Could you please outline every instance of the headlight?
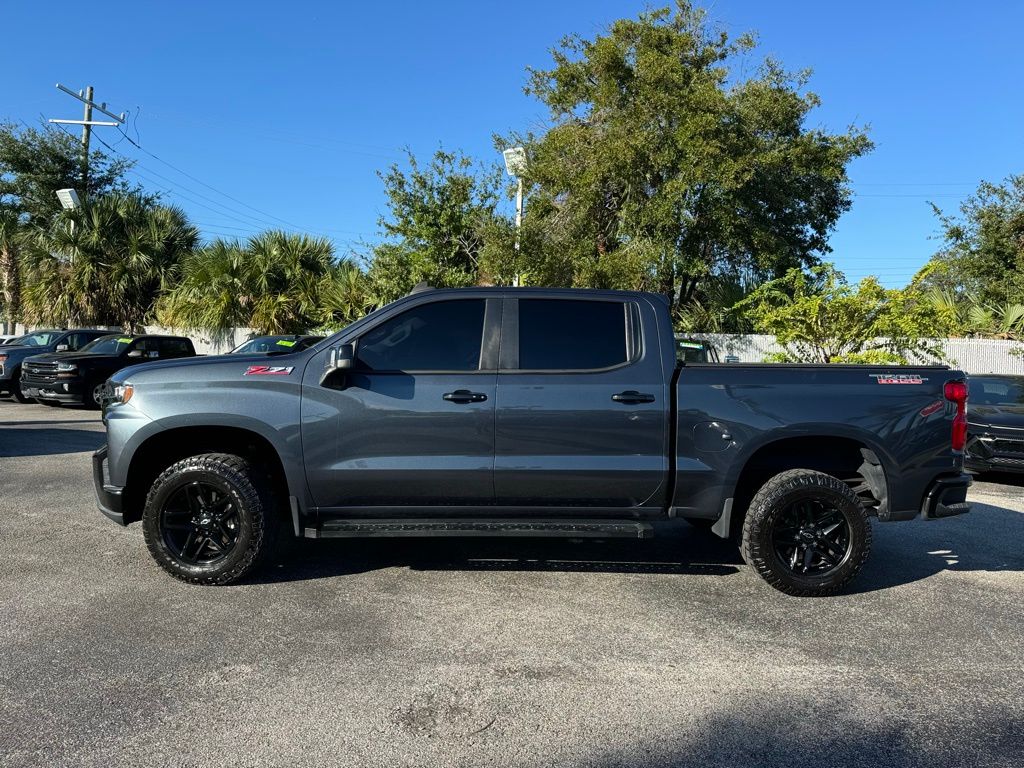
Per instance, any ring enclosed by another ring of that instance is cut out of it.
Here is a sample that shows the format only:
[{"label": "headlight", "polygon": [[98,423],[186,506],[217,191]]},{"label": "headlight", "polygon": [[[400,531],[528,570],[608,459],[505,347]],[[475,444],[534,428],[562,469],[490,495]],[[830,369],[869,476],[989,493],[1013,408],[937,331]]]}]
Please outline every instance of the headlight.
[{"label": "headlight", "polygon": [[129,383],[125,383],[115,387],[114,392],[114,396],[110,402],[114,404],[125,404],[132,398],[134,391],[133,386]]},{"label": "headlight", "polygon": [[63,362],[58,362],[56,370],[59,372],[73,372],[77,370],[77,365],[73,363]]}]

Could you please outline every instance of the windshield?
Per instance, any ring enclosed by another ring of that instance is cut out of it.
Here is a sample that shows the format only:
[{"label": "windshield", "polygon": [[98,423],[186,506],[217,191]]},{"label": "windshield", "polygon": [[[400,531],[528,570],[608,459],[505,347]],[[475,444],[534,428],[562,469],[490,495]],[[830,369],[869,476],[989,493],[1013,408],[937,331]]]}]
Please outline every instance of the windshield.
[{"label": "windshield", "polygon": [[63,333],[59,331],[42,331],[28,334],[8,342],[12,345],[20,345],[32,347],[42,347],[49,346]]},{"label": "windshield", "polygon": [[971,377],[969,381],[969,404],[974,405],[1024,405],[1024,377],[1018,378],[1007,377],[1003,378],[987,377],[982,378]]},{"label": "windshield", "polygon": [[82,347],[79,351],[97,354],[118,354],[131,344],[134,339],[130,336],[111,335],[101,337]]},{"label": "windshield", "polygon": [[290,351],[303,346],[296,338],[284,336],[266,336],[264,337],[258,337],[244,343],[232,350],[232,353],[264,353],[271,352]]},{"label": "windshield", "polygon": [[709,357],[706,345],[702,342],[689,340],[677,340],[676,344],[677,360],[688,363],[704,363],[709,362]]}]

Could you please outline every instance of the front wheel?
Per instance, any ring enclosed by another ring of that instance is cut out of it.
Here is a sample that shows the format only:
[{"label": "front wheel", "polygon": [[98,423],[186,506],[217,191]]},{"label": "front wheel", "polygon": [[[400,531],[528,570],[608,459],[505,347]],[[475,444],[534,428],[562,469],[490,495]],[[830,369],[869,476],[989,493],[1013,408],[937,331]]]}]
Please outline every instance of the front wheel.
[{"label": "front wheel", "polygon": [[870,553],[872,534],[869,519],[858,497],[848,485],[833,476],[817,471],[798,469],[780,473],[769,480],[754,496],[743,524],[741,550],[744,559],[770,585],[790,595],[803,596],[822,596],[836,594],[851,582],[862,568]]},{"label": "front wheel", "polygon": [[180,580],[196,584],[223,585],[239,581],[257,569],[271,552],[276,538],[278,517],[272,494],[262,474],[247,460],[236,455],[212,453],[190,457],[172,465],[157,478],[147,497],[143,514],[143,533],[149,552],[162,568]]},{"label": "front wheel", "polygon": [[21,386],[21,370],[19,369],[14,371],[11,381],[11,393],[13,398],[19,403],[24,404],[30,402],[30,398],[26,397],[23,392]]}]

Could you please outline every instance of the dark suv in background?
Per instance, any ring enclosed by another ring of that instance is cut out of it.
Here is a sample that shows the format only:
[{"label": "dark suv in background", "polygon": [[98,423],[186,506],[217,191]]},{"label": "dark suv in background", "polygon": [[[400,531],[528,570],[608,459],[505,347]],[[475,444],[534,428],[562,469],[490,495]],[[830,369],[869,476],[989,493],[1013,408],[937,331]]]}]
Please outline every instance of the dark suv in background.
[{"label": "dark suv in background", "polygon": [[45,353],[77,351],[96,339],[109,334],[109,331],[93,329],[48,329],[35,331],[21,336],[2,346],[0,350],[0,392],[12,395],[18,402],[25,403],[30,399],[23,394],[21,387],[22,364],[27,358]]},{"label": "dark suv in background", "polygon": [[75,352],[58,352],[31,357],[24,362],[21,384],[23,394],[47,405],[68,404],[83,404],[90,407],[100,407],[103,403],[106,381],[115,372],[138,363],[195,356],[195,351],[191,340],[185,337],[149,335],[136,336],[121,334],[109,334],[99,338]]}]

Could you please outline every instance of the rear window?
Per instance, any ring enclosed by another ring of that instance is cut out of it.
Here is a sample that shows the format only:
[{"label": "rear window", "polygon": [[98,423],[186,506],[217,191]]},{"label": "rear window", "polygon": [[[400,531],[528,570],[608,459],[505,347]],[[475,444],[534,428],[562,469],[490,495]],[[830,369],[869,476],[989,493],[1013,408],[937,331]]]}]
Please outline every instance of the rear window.
[{"label": "rear window", "polygon": [[629,358],[626,329],[626,303],[617,301],[540,299],[519,299],[519,368],[525,370],[588,370],[608,368],[627,362]]}]

